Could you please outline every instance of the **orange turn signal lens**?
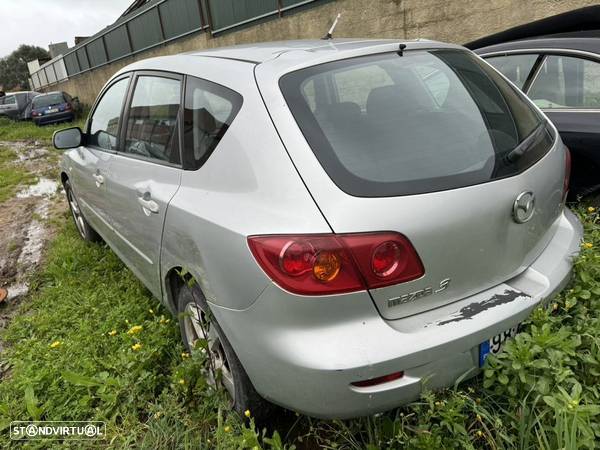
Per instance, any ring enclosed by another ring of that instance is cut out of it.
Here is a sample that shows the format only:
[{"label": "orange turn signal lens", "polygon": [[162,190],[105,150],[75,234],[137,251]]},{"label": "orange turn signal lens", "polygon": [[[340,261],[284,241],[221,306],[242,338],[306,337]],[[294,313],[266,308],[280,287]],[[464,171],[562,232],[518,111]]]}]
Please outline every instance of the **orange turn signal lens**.
[{"label": "orange turn signal lens", "polygon": [[316,255],[313,267],[313,274],[318,281],[325,282],[329,282],[336,278],[340,271],[341,267],[341,261],[339,257],[335,252],[327,251],[321,251]]}]

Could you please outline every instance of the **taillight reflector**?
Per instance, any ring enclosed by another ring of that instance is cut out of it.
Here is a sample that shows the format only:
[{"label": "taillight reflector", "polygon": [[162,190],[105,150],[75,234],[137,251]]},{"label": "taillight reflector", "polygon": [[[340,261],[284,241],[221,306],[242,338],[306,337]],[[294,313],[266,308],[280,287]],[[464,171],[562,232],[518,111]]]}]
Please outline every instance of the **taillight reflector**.
[{"label": "taillight reflector", "polygon": [[358,381],[356,382],[352,382],[351,385],[358,387],[369,387],[386,383],[399,379],[403,378],[404,372],[400,371],[394,373],[379,377],[367,380]]},{"label": "taillight reflector", "polygon": [[304,295],[322,295],[349,292],[383,287],[420,278],[424,273],[422,262],[409,240],[401,234],[393,232],[339,234],[254,236],[248,237],[248,243],[251,251],[260,266],[275,283],[291,292]]}]

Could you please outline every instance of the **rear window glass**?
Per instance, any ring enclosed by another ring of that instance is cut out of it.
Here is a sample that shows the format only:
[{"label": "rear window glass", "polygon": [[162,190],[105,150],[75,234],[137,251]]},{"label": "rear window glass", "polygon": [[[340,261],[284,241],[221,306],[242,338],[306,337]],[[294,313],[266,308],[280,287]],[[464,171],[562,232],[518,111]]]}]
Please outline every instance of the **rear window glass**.
[{"label": "rear window glass", "polygon": [[524,100],[522,95],[492,69],[469,52],[457,50],[433,50],[429,51],[406,51],[402,57],[395,53],[379,54],[327,63],[287,74],[280,81],[281,90],[300,128],[321,164],[335,183],[349,194],[359,196],[390,196],[432,192],[482,183],[521,172],[539,160],[549,149],[553,140],[542,116]]},{"label": "rear window glass", "polygon": [[65,103],[65,100],[62,93],[53,93],[55,94],[42,95],[38,96],[33,99],[32,104],[33,108],[41,108],[60,104]]}]

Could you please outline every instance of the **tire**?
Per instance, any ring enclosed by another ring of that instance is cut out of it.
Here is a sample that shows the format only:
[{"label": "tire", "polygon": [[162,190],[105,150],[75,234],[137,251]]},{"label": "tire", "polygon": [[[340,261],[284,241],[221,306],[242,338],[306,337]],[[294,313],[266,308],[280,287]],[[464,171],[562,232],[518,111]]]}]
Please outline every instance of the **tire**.
[{"label": "tire", "polygon": [[[222,330],[211,313],[206,299],[197,285],[190,287],[185,283],[179,291],[177,297],[178,314],[181,334],[184,345],[189,353],[200,350],[194,348],[194,341],[199,339],[201,334],[208,335],[209,361],[207,357],[208,382],[214,386],[217,380],[227,393],[232,409],[243,419],[246,411],[250,411],[255,420],[260,421],[268,419],[274,406],[262,398],[256,391],[246,372]],[[202,323],[197,322],[198,314],[202,319]],[[221,371],[219,375],[210,372]]]},{"label": "tire", "polygon": [[76,227],[82,239],[89,242],[100,242],[103,240],[98,233],[92,228],[84,217],[71,187],[69,180],[64,181],[64,187],[70,211]]}]

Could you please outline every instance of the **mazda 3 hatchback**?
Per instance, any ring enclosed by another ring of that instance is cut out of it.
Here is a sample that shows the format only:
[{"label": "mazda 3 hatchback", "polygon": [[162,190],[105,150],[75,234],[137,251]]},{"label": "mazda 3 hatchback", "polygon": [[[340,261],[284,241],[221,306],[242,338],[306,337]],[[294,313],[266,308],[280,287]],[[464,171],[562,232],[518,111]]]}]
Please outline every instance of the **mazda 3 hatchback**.
[{"label": "mazda 3 hatchback", "polygon": [[207,377],[225,387],[236,411],[264,412],[268,401],[312,416],[345,418],[379,412],[418,398],[424,386],[439,388],[476,374],[489,354],[497,353],[534,308],[566,285],[582,234],[580,223],[565,206],[569,173],[569,155],[555,128],[539,109],[492,67],[463,47],[429,41],[335,40],[256,44],[149,59],[125,67],[106,84],[92,110],[84,130],[73,128],[55,133],[54,146],[65,150],[60,172],[76,226],[84,240],[104,240],[159,300],[178,316],[184,345],[193,353],[208,344]]}]

